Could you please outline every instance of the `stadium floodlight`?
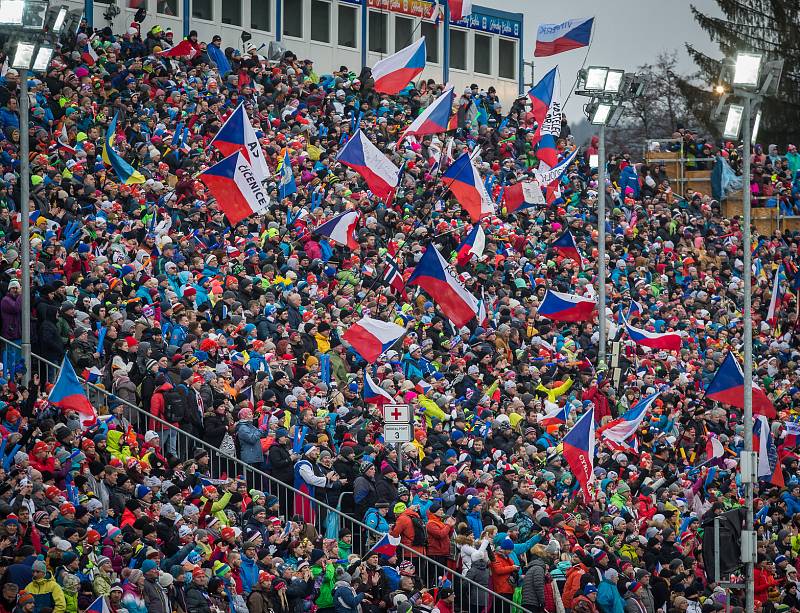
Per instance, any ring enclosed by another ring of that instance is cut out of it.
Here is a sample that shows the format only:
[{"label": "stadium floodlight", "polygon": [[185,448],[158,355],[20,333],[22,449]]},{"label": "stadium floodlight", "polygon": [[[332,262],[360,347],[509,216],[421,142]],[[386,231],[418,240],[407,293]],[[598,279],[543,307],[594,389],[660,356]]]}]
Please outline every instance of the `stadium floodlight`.
[{"label": "stadium floodlight", "polygon": [[25,12],[25,4],[24,0],[0,0],[0,25],[5,26],[21,26],[23,23]]},{"label": "stadium floodlight", "polygon": [[741,105],[735,105],[733,104],[729,106],[723,133],[723,138],[731,140],[737,140],[741,129],[744,111],[744,107]]},{"label": "stadium floodlight", "polygon": [[752,130],[751,145],[754,146],[756,145],[758,133],[762,116],[762,111],[763,110],[759,109],[756,114],[754,125]]},{"label": "stadium floodlight", "polygon": [[36,50],[36,44],[23,41],[20,41],[18,44],[12,60],[12,68],[20,70],[27,70],[31,68]]},{"label": "stadium floodlight", "polygon": [[54,50],[52,47],[43,45],[38,48],[32,67],[33,71],[46,71],[49,64],[53,56]]},{"label": "stadium floodlight", "polygon": [[754,88],[758,86],[762,56],[761,54],[739,52],[737,55],[734,68],[733,85],[737,86]]},{"label": "stadium floodlight", "polygon": [[607,125],[616,107],[614,104],[606,102],[599,102],[590,119],[590,123],[594,125]]},{"label": "stadium floodlight", "polygon": [[62,6],[58,8],[52,28],[52,32],[56,34],[60,34],[64,26],[69,10],[66,6]]},{"label": "stadium floodlight", "polygon": [[607,77],[609,72],[609,68],[594,66],[588,68],[586,71],[585,88],[588,91],[601,92],[605,90]]},{"label": "stadium floodlight", "polygon": [[608,71],[603,92],[610,94],[616,94],[620,92],[625,74],[624,70],[618,70],[612,69]]}]

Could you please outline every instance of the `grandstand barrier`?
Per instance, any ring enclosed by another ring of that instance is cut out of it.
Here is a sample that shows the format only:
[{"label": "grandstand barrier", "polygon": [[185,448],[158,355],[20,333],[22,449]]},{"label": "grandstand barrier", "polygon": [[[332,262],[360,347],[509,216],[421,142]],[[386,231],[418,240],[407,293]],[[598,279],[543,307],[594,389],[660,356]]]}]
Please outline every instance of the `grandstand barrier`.
[{"label": "grandstand barrier", "polygon": [[[342,492],[335,508],[275,478],[271,475],[232,456],[111,393],[102,387],[84,380],[79,376],[88,398],[96,408],[107,406],[108,399],[113,398],[124,407],[125,416],[137,433],[147,432],[152,421],[160,426],[159,434],[168,429],[176,434],[177,456],[183,460],[191,459],[199,447],[208,451],[211,469],[242,479],[249,489],[254,488],[277,497],[282,505],[287,504],[289,510],[294,509],[296,504],[311,504],[312,511],[311,524],[321,538],[338,539],[343,530],[349,529],[353,536],[352,552],[363,558],[384,535],[376,531],[351,515],[341,510],[342,503],[347,499],[348,492]],[[532,611],[478,583],[455,570],[455,560],[450,560],[445,564],[417,552],[401,543],[397,547],[396,555],[399,562],[408,560],[414,564],[417,577],[431,590],[443,578],[450,579],[456,597],[455,610],[468,610],[471,603],[485,600],[487,606],[510,607],[516,613],[532,613]],[[32,353],[31,357],[32,371],[51,383],[57,378],[61,366]],[[246,517],[242,510],[225,509],[230,524],[245,529]],[[0,336],[0,342],[22,349],[20,345]],[[208,475],[207,483],[217,485],[225,482]],[[291,520],[295,512],[290,510],[282,519]],[[455,545],[451,542],[451,552],[455,552]]]},{"label": "grandstand barrier", "polygon": [[[751,219],[759,234],[772,234],[779,226],[779,212],[777,207],[767,207],[763,206],[765,198],[753,197],[751,207]],[[741,190],[731,194],[721,203],[723,216],[730,218],[743,215],[743,203],[742,194]]]}]

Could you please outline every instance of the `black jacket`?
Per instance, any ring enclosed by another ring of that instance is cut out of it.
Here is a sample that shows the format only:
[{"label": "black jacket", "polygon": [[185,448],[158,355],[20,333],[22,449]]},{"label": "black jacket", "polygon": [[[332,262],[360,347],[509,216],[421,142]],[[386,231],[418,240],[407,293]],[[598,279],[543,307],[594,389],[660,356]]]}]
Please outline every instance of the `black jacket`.
[{"label": "black jacket", "polygon": [[289,449],[285,446],[275,443],[270,448],[268,454],[268,463],[272,476],[283,482],[293,483],[294,477],[294,462],[291,457]]}]

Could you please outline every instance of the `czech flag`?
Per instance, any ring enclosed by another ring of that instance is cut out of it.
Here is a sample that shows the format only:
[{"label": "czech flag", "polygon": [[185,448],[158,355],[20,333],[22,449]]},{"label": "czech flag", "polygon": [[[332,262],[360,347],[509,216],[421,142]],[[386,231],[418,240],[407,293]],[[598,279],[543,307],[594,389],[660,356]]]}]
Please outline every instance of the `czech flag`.
[{"label": "czech flag", "polygon": [[86,608],[86,613],[111,613],[110,608],[107,603],[105,597],[101,596],[94,601]]},{"label": "czech flag", "polygon": [[753,448],[758,452],[758,478],[765,480],[779,487],[786,487],[781,465],[779,461],[777,448],[774,441],[767,418],[762,415],[755,417],[753,428]]},{"label": "czech flag", "polygon": [[582,265],[582,258],[573,236],[569,230],[566,230],[557,240],[552,243],[554,250],[560,254],[577,262]]},{"label": "czech flag", "polygon": [[157,55],[164,57],[184,57],[192,59],[197,55],[198,50],[194,48],[188,39],[184,39],[171,48],[157,53]]},{"label": "czech flag", "polygon": [[409,136],[416,135],[416,136],[446,132],[449,128],[450,119],[453,113],[454,89],[451,85],[432,103],[419,115],[413,121],[404,132],[400,140],[401,141]]},{"label": "czech flag", "polygon": [[531,145],[538,143],[541,136],[541,130],[553,102],[557,99],[560,86],[560,82],[558,69],[556,66],[543,76],[540,81],[529,90],[528,95],[532,103],[532,113],[537,126]]},{"label": "czech flag", "polygon": [[426,47],[425,36],[396,53],[377,62],[372,69],[372,76],[374,80],[374,87],[375,91],[392,95],[397,94],[422,73],[426,64]]},{"label": "czech flag", "polygon": [[400,169],[391,162],[369,139],[359,128],[337,155],[337,161],[353,169],[363,177],[372,193],[382,200],[387,201],[391,200],[400,178]]},{"label": "czech flag", "polygon": [[569,415],[569,406],[568,404],[562,407],[557,404],[546,401],[545,406],[545,414],[537,420],[539,424],[544,427],[566,423]]},{"label": "czech flag", "polygon": [[542,205],[546,204],[545,198],[538,183],[534,181],[519,181],[512,185],[505,186],[503,189],[503,200],[507,214],[511,214],[521,209],[536,205]]},{"label": "czech flag", "polygon": [[476,223],[458,247],[457,252],[457,264],[464,267],[469,261],[474,253],[478,259],[482,256],[486,245],[486,238],[485,233],[480,224]]},{"label": "czech flag", "polygon": [[682,338],[679,334],[674,332],[660,333],[651,332],[632,326],[623,316],[623,323],[630,339],[637,344],[654,349],[661,349],[671,351],[679,351],[682,344]]},{"label": "czech flag", "polygon": [[358,250],[360,246],[356,238],[355,233],[360,218],[360,214],[356,211],[349,211],[338,215],[323,223],[316,227],[313,231],[327,237],[336,243],[354,250]]},{"label": "czech flag", "polygon": [[102,152],[102,158],[105,164],[109,165],[117,175],[121,183],[128,185],[145,183],[145,179],[143,175],[122,158],[113,148],[113,142],[116,135],[116,129],[118,117],[118,111],[108,127]]},{"label": "czech flag", "polygon": [[540,185],[546,185],[549,189],[553,183],[558,182],[564,173],[574,161],[578,152],[578,148],[575,148],[568,156],[555,166],[551,167],[545,164],[548,168],[540,168],[534,170],[536,178]]},{"label": "czech flag", "polygon": [[91,43],[87,43],[81,53],[81,59],[89,66],[93,66],[98,60],[98,56],[92,46]]},{"label": "czech flag", "polygon": [[269,198],[260,183],[250,164],[241,151],[236,151],[201,173],[199,177],[208,187],[212,193],[220,210],[222,210],[231,225],[234,226],[251,215],[263,213],[269,207]]},{"label": "czech flag", "polygon": [[395,401],[388,392],[374,382],[365,368],[364,375],[364,381],[363,398],[366,403],[381,406],[386,403],[391,403]]},{"label": "czech flag", "polygon": [[410,276],[406,284],[419,286],[429,294],[441,309],[444,314],[456,327],[463,327],[479,313],[479,302],[470,292],[466,290],[450,271],[447,263],[436,248],[430,244]]},{"label": "czech flag", "polygon": [[377,361],[381,354],[387,350],[406,333],[406,329],[393,323],[367,317],[363,317],[357,322],[349,327],[342,336],[364,360],[371,364]]},{"label": "czech flag", "polygon": [[450,21],[460,21],[472,14],[472,0],[447,0],[450,12]]},{"label": "czech flag", "polygon": [[[742,368],[735,356],[730,350],[711,382],[706,389],[706,397],[713,400],[739,408],[744,409],[744,380]],[[775,408],[763,390],[753,382],[752,403],[754,413],[760,414],[772,419],[776,416]]]},{"label": "czech flag", "polygon": [[65,355],[58,377],[48,397],[49,402],[59,407],[64,411],[74,411],[78,413],[82,425],[85,429],[97,423],[97,413],[87,397],[71,363]]},{"label": "czech flag", "polygon": [[629,307],[627,317],[629,318],[635,315],[641,315],[642,311],[641,306],[637,302],[632,300]]},{"label": "czech flag", "polygon": [[593,314],[597,307],[597,303],[593,301],[580,296],[553,291],[548,289],[544,298],[538,308],[538,314],[543,317],[557,321],[575,322],[588,321],[592,319]]},{"label": "czech flag", "polygon": [[452,164],[442,176],[446,188],[450,190],[462,208],[468,212],[473,222],[477,222],[485,216],[494,214],[495,210],[493,201],[489,195],[481,178],[468,153],[464,153]]},{"label": "czech flag", "polygon": [[641,400],[635,405],[618,418],[611,421],[599,429],[598,434],[604,438],[615,442],[625,444],[629,439],[635,435],[647,414],[658,397],[660,391]]},{"label": "czech flag", "polygon": [[368,554],[364,556],[364,558],[368,557],[371,553],[376,553],[388,557],[395,556],[397,548],[401,541],[401,537],[394,537],[387,533],[369,550]]},{"label": "czech flag", "polygon": [[225,121],[212,140],[211,144],[225,156],[229,156],[236,151],[240,151],[249,162],[258,180],[263,187],[268,183],[271,173],[260,143],[242,102]]},{"label": "czech flag", "polygon": [[576,423],[563,439],[563,453],[564,457],[582,488],[587,501],[591,498],[588,487],[594,478],[595,434],[594,409],[589,409]]},{"label": "czech flag", "polygon": [[785,276],[783,273],[783,265],[781,264],[775,273],[767,317],[767,321],[770,325],[774,326],[777,320],[777,313],[780,309],[784,294],[782,287],[781,282]]},{"label": "czech flag", "polygon": [[593,24],[593,18],[580,18],[571,20],[558,24],[540,24],[537,30],[536,44],[534,57],[545,57],[571,50],[585,47],[590,44]]}]

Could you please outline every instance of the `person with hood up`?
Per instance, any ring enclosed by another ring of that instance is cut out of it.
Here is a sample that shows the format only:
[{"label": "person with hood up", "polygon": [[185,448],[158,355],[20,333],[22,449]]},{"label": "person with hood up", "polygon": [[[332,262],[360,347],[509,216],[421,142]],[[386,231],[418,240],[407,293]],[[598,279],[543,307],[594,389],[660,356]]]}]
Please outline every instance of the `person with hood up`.
[{"label": "person with hood up", "polygon": [[341,567],[336,568],[336,580],[333,593],[334,605],[335,613],[346,613],[361,612],[360,606],[366,595],[365,593],[357,593],[353,585],[355,580]]}]

